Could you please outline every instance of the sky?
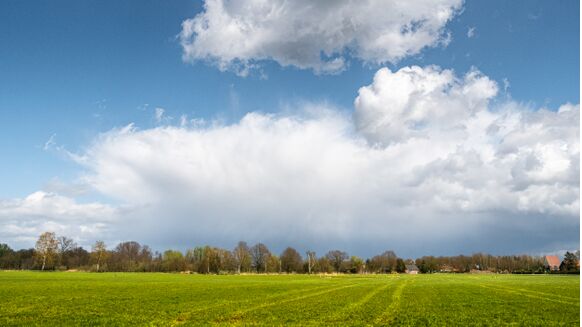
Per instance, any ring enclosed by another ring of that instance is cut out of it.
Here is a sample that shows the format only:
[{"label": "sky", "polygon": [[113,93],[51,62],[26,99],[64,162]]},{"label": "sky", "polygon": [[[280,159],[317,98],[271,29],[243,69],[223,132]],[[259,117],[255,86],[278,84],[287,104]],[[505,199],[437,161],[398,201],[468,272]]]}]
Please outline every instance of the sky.
[{"label": "sky", "polygon": [[192,0],[159,1],[6,1],[0,2],[0,241],[16,248],[32,246],[43,230],[69,236],[85,247],[103,239],[112,248],[118,241],[135,240],[161,250],[207,244],[230,248],[240,240],[265,243],[277,252],[289,245],[322,253],[337,248],[366,257],[391,249],[404,256],[469,254],[480,251],[496,254],[555,253],[579,248],[580,213],[579,138],[580,7],[578,1],[346,1],[317,2]]}]

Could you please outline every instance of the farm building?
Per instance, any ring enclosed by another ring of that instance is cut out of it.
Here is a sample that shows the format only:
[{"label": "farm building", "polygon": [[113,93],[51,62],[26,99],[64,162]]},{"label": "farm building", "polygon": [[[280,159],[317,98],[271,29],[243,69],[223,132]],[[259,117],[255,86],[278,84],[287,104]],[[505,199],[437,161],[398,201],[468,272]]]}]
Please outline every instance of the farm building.
[{"label": "farm building", "polygon": [[556,256],[552,255],[548,255],[544,257],[544,264],[545,268],[551,271],[558,271],[560,266],[560,259]]},{"label": "farm building", "polygon": [[406,265],[406,273],[411,274],[418,274],[419,272],[419,268],[414,264],[410,264],[412,265]]}]

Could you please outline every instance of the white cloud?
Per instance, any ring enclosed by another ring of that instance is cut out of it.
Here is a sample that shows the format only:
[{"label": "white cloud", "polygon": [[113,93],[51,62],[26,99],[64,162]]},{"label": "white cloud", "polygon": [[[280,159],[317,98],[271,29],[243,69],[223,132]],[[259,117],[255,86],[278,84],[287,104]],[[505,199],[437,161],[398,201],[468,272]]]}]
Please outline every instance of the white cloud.
[{"label": "white cloud", "polygon": [[474,27],[469,27],[467,31],[467,37],[469,38],[473,38],[475,35],[476,28]]},{"label": "white cloud", "polygon": [[[315,248],[319,253],[334,246],[366,256],[390,247],[405,255],[440,254],[490,250],[499,253],[538,252],[577,247],[579,230],[579,105],[565,104],[558,111],[532,110],[510,100],[494,107],[490,103],[499,90],[497,84],[474,68],[460,78],[453,71],[430,67],[407,67],[395,72],[385,68],[379,70],[371,84],[360,89],[352,117],[326,105],[308,105],[296,114],[274,115],[250,113],[236,124],[210,123],[183,118],[179,126],[164,126],[143,130],[131,125],[102,134],[81,154],[72,157],[86,169],[83,181],[102,194],[132,208],[131,212],[116,214],[111,207],[100,204],[78,204],[70,199],[42,194],[21,201],[0,203],[0,216],[11,236],[32,235],[49,226],[39,225],[26,233],[16,229],[31,227],[27,222],[39,211],[37,222],[49,221],[75,232],[80,221],[89,226],[99,217],[114,217],[102,225],[120,231],[110,239],[135,239],[161,248],[189,246],[206,243],[229,247],[240,239],[265,242],[279,250],[286,245]],[[93,236],[104,233],[96,226]]]},{"label": "white cloud", "polygon": [[407,67],[395,72],[385,69],[378,71],[371,85],[361,88],[355,103],[356,111],[354,116],[357,128],[371,144],[381,145],[388,151],[397,151],[403,164],[411,168],[411,183],[419,190],[430,190],[438,195],[429,199],[435,206],[453,210],[472,211],[494,211],[540,213],[577,217],[579,210],[579,105],[566,104],[556,112],[546,110],[530,111],[510,101],[492,111],[488,102],[497,92],[497,84],[473,69],[461,79],[455,77],[453,72],[435,67]]},{"label": "white cloud", "polygon": [[397,72],[392,72],[386,68],[382,68],[377,72],[371,85],[361,88],[355,102],[355,122],[358,129],[373,143],[391,143],[405,141],[410,138],[414,137],[418,138],[429,137],[428,133],[443,132],[462,127],[458,123],[477,113],[486,111],[490,99],[497,94],[497,84],[476,70],[471,70],[461,79],[457,78],[451,70],[442,70],[435,66],[429,66],[425,68],[415,66],[403,68]]},{"label": "white cloud", "polygon": [[[146,240],[186,245],[195,242],[230,244],[239,239],[260,240],[276,244],[310,245],[322,248],[331,244],[371,251],[389,246],[405,251],[419,251],[419,246],[451,251],[498,249],[505,252],[544,250],[553,246],[570,247],[577,244],[576,232],[579,227],[579,106],[567,104],[555,112],[542,109],[533,111],[511,101],[493,109],[489,102],[497,93],[498,85],[475,69],[458,78],[452,71],[430,66],[404,68],[396,72],[384,69],[378,71],[372,84],[360,89],[353,119],[331,108],[313,106],[296,115],[247,114],[239,123],[228,125],[196,125],[139,130],[131,126],[104,134],[80,157],[87,170],[86,181],[102,193],[133,206],[145,208],[136,227]],[[410,235],[422,235],[422,245],[410,243]],[[531,237],[517,239],[513,236],[525,230]]]},{"label": "white cloud", "polygon": [[38,191],[22,199],[0,200],[0,240],[9,241],[11,246],[18,247],[25,247],[32,246],[40,234],[45,231],[53,231],[60,235],[68,236],[83,244],[92,242],[99,238],[108,237],[108,233],[114,223],[118,223],[118,215],[119,209],[100,203],[78,203],[74,199],[53,193]]},{"label": "white cloud", "polygon": [[414,1],[351,1],[347,0],[327,1],[289,1],[279,0],[273,1],[251,0],[238,1],[206,0],[203,11],[194,17],[183,22],[180,38],[183,49],[183,59],[187,61],[205,60],[215,65],[222,71],[233,71],[242,76],[247,75],[250,70],[259,68],[262,60],[274,60],[282,66],[293,66],[303,69],[311,69],[317,74],[337,73],[347,68],[350,56],[371,64],[394,63],[407,56],[418,54],[422,49],[448,43],[450,37],[443,27],[461,10],[462,0]]}]

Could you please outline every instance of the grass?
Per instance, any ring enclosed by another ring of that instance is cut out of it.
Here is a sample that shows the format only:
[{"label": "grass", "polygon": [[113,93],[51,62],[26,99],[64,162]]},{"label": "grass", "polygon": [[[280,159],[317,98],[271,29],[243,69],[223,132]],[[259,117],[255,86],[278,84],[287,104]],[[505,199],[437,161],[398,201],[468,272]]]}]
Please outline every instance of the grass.
[{"label": "grass", "polygon": [[373,275],[321,277],[300,275],[276,276],[218,276],[142,273],[92,273],[18,272],[0,271],[0,326],[35,325],[107,325],[154,325],[158,326],[191,325],[323,325],[328,326],[363,325],[433,325],[437,326],[464,325],[488,326],[507,325],[532,326],[580,326],[579,276],[541,275],[451,275],[445,274],[423,275]]}]

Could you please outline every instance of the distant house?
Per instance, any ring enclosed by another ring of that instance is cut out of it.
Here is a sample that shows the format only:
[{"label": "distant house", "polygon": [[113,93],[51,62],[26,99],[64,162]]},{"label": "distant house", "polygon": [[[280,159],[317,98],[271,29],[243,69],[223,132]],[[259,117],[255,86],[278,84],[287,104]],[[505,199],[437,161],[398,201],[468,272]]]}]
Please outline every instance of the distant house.
[{"label": "distant house", "polygon": [[550,255],[548,255],[544,257],[544,265],[547,270],[554,271],[558,271],[560,266],[560,259],[556,256]]},{"label": "distant house", "polygon": [[406,273],[411,274],[418,274],[419,272],[419,268],[414,264],[410,264],[412,265],[406,265]]}]

